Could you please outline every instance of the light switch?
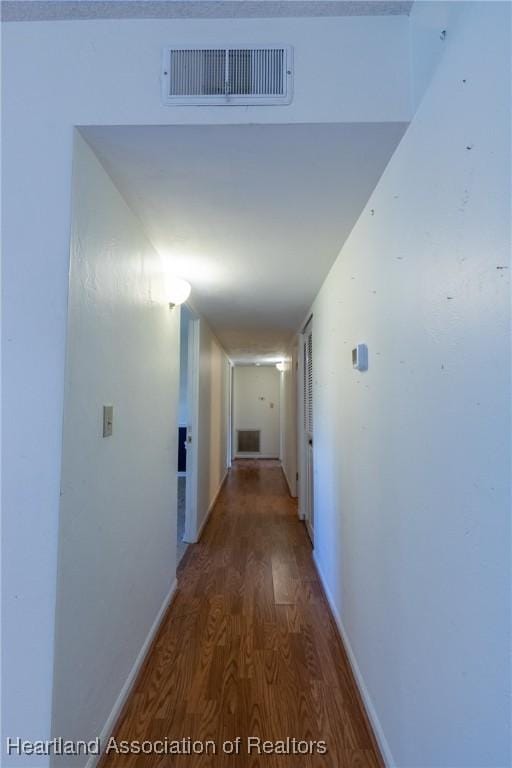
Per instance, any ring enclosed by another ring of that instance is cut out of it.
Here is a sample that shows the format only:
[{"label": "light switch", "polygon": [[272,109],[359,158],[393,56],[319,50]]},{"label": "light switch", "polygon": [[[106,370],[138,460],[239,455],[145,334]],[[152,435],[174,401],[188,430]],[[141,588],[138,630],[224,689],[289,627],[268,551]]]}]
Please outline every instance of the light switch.
[{"label": "light switch", "polygon": [[112,435],[113,429],[113,405],[103,405],[103,437],[107,437]]},{"label": "light switch", "polygon": [[352,362],[353,368],[362,371],[366,371],[368,368],[368,349],[366,344],[358,344],[352,351]]}]

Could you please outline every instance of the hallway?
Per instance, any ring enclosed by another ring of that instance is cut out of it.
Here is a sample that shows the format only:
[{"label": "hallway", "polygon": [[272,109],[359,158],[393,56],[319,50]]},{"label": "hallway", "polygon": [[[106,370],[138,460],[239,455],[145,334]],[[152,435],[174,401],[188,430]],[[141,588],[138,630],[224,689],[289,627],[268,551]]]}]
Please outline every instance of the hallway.
[{"label": "hallway", "polygon": [[2,463],[2,701],[0,765],[7,768],[512,768],[512,313],[512,108],[512,0],[228,0],[0,0],[2,43],[3,458]]},{"label": "hallway", "polygon": [[[380,765],[337,632],[317,577],[305,528],[297,517],[296,502],[290,498],[279,461],[236,460],[199,544],[189,547],[178,570],[179,589],[130,698],[114,738],[118,741],[173,739],[213,740],[217,746],[216,756],[146,756],[109,753],[101,768],[152,766],[314,766],[374,768]],[[245,755],[248,736],[274,741],[289,738],[327,742],[326,755]],[[221,755],[221,742],[242,737],[239,756]]]}]

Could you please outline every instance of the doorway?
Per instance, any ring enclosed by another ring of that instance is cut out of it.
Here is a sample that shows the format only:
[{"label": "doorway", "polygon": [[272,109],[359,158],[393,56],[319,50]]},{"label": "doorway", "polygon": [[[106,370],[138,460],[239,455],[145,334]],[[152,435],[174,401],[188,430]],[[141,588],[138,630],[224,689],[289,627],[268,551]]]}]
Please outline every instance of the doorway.
[{"label": "doorway", "polygon": [[199,320],[185,303],[180,309],[180,378],[178,420],[177,513],[177,565],[185,553],[188,544],[197,540],[197,449],[199,350]]}]

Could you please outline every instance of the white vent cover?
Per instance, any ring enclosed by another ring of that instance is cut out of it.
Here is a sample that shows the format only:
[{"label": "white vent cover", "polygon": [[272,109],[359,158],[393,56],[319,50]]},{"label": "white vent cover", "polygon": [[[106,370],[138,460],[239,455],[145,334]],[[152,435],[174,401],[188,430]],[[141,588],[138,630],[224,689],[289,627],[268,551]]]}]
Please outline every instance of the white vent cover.
[{"label": "white vent cover", "polygon": [[238,440],[237,449],[239,453],[260,453],[260,430],[237,430]]},{"label": "white vent cover", "polygon": [[289,104],[292,97],[292,49],[288,46],[274,46],[262,48],[164,48],[162,76],[163,103],[167,105],[239,105],[262,104]]}]

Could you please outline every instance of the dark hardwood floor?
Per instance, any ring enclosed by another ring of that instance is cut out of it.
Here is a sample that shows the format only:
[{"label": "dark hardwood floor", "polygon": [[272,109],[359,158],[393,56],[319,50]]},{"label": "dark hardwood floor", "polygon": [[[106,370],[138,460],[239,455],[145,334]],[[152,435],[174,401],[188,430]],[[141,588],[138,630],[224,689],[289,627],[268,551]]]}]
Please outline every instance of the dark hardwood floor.
[{"label": "dark hardwood floor", "polygon": [[[217,746],[217,755],[126,755],[110,753],[102,762],[102,768],[167,767],[206,768],[210,766],[317,768],[376,768],[383,765],[366,722],[352,676],[312,560],[311,546],[303,524],[297,518],[296,503],[290,498],[279,463],[266,461],[237,461],[231,471],[200,542],[188,548],[178,571],[179,588],[115,732],[116,740],[213,740]],[[247,738],[251,736],[275,742],[289,737],[297,740],[326,742],[327,754],[247,754]],[[222,754],[222,742],[241,737],[240,755]]]}]

